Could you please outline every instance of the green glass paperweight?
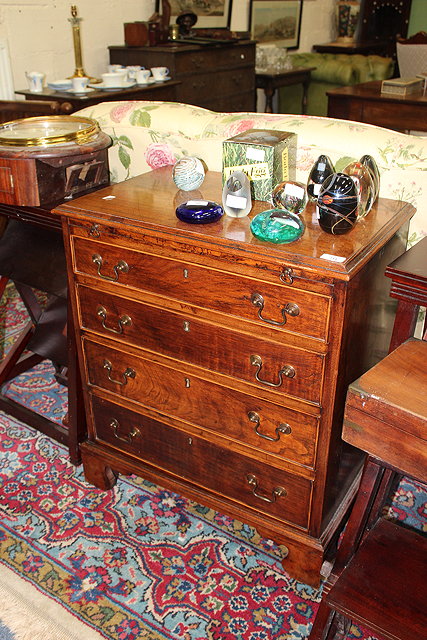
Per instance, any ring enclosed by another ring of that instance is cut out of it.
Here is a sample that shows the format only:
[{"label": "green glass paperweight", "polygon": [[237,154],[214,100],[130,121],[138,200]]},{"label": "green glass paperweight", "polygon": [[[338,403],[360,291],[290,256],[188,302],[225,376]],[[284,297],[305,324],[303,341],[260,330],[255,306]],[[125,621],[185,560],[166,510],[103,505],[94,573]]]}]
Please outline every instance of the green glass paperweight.
[{"label": "green glass paperweight", "polygon": [[300,238],[304,232],[305,226],[301,218],[294,214],[281,209],[269,209],[255,216],[251,223],[251,231],[256,237],[262,240],[278,244],[283,244],[292,242]]}]

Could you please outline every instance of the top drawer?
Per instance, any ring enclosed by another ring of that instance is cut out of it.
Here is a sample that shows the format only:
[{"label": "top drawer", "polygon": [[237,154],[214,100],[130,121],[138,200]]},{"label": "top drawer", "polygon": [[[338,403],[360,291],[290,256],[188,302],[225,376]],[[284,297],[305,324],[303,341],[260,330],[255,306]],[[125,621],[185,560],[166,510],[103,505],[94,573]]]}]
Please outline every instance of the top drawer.
[{"label": "top drawer", "polygon": [[220,69],[230,69],[234,67],[254,67],[255,63],[255,44],[245,46],[221,48],[207,48],[199,50],[183,52],[175,56],[175,67],[177,75],[192,75],[196,72],[216,72]]},{"label": "top drawer", "polygon": [[191,304],[233,315],[254,321],[261,325],[288,331],[327,341],[331,298],[282,285],[275,285],[188,263],[174,260],[106,244],[77,236],[72,236],[75,271],[113,284],[117,283],[142,291],[147,291]]}]

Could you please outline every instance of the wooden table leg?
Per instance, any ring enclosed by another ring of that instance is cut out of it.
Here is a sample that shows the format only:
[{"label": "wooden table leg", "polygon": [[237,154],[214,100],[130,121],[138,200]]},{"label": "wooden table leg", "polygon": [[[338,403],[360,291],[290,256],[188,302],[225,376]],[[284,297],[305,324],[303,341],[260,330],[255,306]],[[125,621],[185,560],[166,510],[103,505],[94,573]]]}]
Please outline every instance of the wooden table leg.
[{"label": "wooden table leg", "polygon": [[276,89],[267,87],[264,90],[264,91],[266,98],[265,113],[273,113],[273,97]]},{"label": "wooden table leg", "polygon": [[307,110],[308,90],[310,82],[310,78],[306,79],[308,80],[303,81],[302,86],[303,84],[302,104],[302,114],[305,115]]}]

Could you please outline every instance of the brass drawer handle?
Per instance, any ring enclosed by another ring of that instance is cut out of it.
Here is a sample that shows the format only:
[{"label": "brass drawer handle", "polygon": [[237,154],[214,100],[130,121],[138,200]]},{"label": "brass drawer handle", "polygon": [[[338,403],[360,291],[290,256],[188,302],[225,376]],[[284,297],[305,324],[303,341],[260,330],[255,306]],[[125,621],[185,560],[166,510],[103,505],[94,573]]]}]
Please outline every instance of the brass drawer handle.
[{"label": "brass drawer handle", "polygon": [[254,496],[268,503],[275,503],[279,497],[285,497],[287,493],[283,487],[277,487],[273,489],[271,498],[267,496],[257,492],[258,486],[258,480],[255,475],[251,474],[247,474],[246,478],[249,485],[252,489],[252,492]]},{"label": "brass drawer handle", "polygon": [[293,272],[292,268],[288,267],[284,267],[279,277],[281,281],[287,284],[293,284],[294,281]]},{"label": "brass drawer handle", "polygon": [[294,317],[299,315],[300,310],[297,304],[293,303],[287,303],[281,310],[283,320],[281,322],[269,319],[262,316],[262,312],[264,308],[264,300],[263,296],[259,293],[253,293],[251,297],[251,303],[256,307],[258,307],[258,318],[263,321],[270,324],[278,326],[282,326],[286,324],[287,320],[286,314]]},{"label": "brass drawer handle", "polygon": [[254,429],[257,435],[269,441],[276,442],[280,440],[281,434],[287,435],[291,433],[292,429],[289,424],[285,423],[280,424],[275,428],[276,437],[268,436],[270,435],[263,434],[259,431],[260,423],[260,418],[259,414],[253,411],[249,411],[247,415],[250,421],[255,423],[256,425]]},{"label": "brass drawer handle", "polygon": [[108,331],[112,332],[116,334],[122,334],[124,330],[124,327],[132,324],[132,320],[129,316],[125,314],[121,316],[118,320],[118,329],[111,327],[106,326],[107,310],[102,306],[97,307],[97,316],[101,319],[102,323],[102,327]]},{"label": "brass drawer handle", "polygon": [[117,420],[113,418],[109,425],[113,430],[114,435],[118,440],[128,443],[126,444],[131,444],[133,439],[141,435],[139,430],[137,427],[133,427],[131,431],[125,436],[120,436],[118,433],[120,429],[120,424]]},{"label": "brass drawer handle", "polygon": [[93,223],[90,228],[88,234],[93,237],[100,237],[101,235],[100,229],[98,224],[94,223]]},{"label": "brass drawer handle", "polygon": [[128,378],[135,378],[136,374],[135,370],[129,367],[125,368],[127,369],[122,373],[123,380],[117,380],[112,378],[110,374],[112,370],[112,364],[109,360],[105,359],[103,364],[103,368],[108,372],[107,376],[110,381],[121,386],[127,385]]},{"label": "brass drawer handle", "polygon": [[128,264],[124,260],[120,260],[113,268],[114,273],[114,277],[101,274],[101,268],[103,264],[103,258],[98,254],[93,254],[92,257],[92,261],[97,267],[97,275],[104,280],[115,282],[118,281],[120,273],[128,273],[129,269]]},{"label": "brass drawer handle", "polygon": [[250,364],[258,368],[255,374],[255,379],[259,382],[266,385],[276,388],[280,387],[283,381],[283,376],[290,378],[295,377],[296,373],[295,369],[290,365],[285,365],[280,369],[278,373],[279,379],[278,383],[271,382],[263,380],[259,377],[259,374],[263,365],[261,356],[257,355],[250,355]]}]

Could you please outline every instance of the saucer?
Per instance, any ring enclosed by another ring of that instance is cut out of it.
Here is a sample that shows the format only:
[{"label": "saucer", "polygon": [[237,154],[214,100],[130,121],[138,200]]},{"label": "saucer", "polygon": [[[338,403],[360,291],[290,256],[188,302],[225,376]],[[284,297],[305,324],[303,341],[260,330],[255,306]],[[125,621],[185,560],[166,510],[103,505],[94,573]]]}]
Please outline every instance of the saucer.
[{"label": "saucer", "polygon": [[104,83],[100,83],[95,85],[88,85],[94,89],[102,91],[118,91],[130,88],[136,85],[134,81],[129,81],[131,82],[125,82],[123,85],[119,86],[111,87],[113,86],[105,86]]},{"label": "saucer", "polygon": [[57,81],[51,82],[48,83],[48,87],[55,90],[66,90],[72,87],[72,83],[71,80],[63,79]]},{"label": "saucer", "polygon": [[169,76],[167,76],[161,79],[154,79],[155,82],[158,83],[164,82],[172,79],[171,78],[170,76]]},{"label": "saucer", "polygon": [[155,79],[150,77],[147,81],[148,82],[142,83],[137,83],[138,88],[139,87],[142,87],[150,85],[156,82]]},{"label": "saucer", "polygon": [[65,92],[74,94],[75,95],[83,95],[93,91],[95,90],[92,88],[87,87],[87,88],[82,89],[78,90],[72,88],[66,89],[64,89]]}]

